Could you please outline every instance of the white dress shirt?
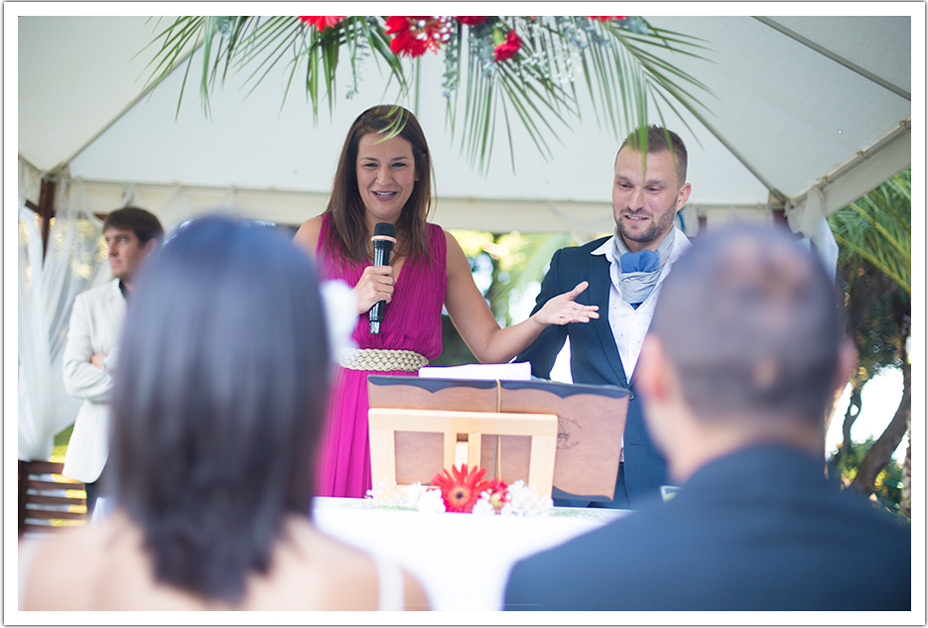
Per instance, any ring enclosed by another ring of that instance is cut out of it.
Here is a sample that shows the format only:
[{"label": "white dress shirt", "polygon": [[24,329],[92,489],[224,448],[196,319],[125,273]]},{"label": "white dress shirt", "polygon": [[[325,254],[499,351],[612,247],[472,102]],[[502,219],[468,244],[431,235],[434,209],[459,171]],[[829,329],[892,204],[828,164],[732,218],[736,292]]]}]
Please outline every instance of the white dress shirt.
[{"label": "white dress shirt", "polygon": [[627,380],[630,386],[643,341],[649,327],[655,308],[663,280],[669,272],[672,265],[691,245],[684,233],[675,227],[676,238],[668,259],[659,275],[658,282],[651,294],[636,310],[622,298],[620,281],[621,267],[619,261],[615,259],[613,237],[607,240],[590,254],[597,255],[605,255],[610,264],[611,286],[608,307],[609,321]]}]

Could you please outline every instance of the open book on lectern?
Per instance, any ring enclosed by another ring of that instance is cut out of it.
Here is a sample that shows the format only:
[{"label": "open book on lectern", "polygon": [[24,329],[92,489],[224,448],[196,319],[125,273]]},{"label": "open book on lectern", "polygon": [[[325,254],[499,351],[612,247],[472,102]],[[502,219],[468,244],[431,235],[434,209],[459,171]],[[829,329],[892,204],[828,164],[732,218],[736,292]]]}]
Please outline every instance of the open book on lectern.
[{"label": "open book on lectern", "polygon": [[[630,393],[627,389],[611,386],[568,384],[543,380],[472,380],[376,375],[369,375],[368,382],[370,408],[505,413],[548,414],[557,415],[557,440],[554,465],[553,497],[609,501],[613,498]],[[397,431],[395,435],[396,478],[397,484],[426,483],[443,467],[442,434],[426,432]],[[481,438],[480,466],[487,470],[486,479],[501,477],[504,482],[524,479],[530,456],[530,437],[484,433]]]}]

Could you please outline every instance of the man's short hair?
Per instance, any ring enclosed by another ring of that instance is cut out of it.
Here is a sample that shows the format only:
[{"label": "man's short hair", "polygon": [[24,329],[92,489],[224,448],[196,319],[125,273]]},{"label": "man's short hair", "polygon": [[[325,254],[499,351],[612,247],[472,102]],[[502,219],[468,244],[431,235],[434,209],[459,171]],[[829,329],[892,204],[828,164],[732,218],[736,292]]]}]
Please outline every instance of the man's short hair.
[{"label": "man's short hair", "polygon": [[110,227],[123,230],[132,230],[140,242],[144,244],[155,237],[159,242],[163,239],[164,231],[160,222],[155,215],[143,209],[131,206],[112,211],[106,217],[103,226],[104,233]]},{"label": "man's short hair", "polygon": [[649,330],[659,337],[680,378],[685,400],[692,412],[702,421],[741,421],[779,419],[811,423],[820,422],[832,397],[842,331],[838,295],[818,256],[803,247],[783,228],[741,224],[704,235],[675,265],[666,280]]},{"label": "man's short hair", "polygon": [[642,145],[646,148],[646,153],[656,153],[666,150],[670,150],[674,160],[678,182],[681,187],[686,182],[687,162],[687,150],[681,138],[674,132],[657,125],[652,125],[648,127],[641,127],[635,130],[626,137],[619,150],[627,146],[636,151],[642,152]]}]

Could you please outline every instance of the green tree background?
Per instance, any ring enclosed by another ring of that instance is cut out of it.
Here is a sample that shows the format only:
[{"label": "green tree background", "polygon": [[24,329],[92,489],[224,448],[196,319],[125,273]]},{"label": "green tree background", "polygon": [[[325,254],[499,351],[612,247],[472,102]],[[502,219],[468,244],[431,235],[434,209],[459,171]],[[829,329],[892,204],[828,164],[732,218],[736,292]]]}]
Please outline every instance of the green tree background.
[{"label": "green tree background", "polygon": [[[888,180],[866,195],[830,216],[828,220],[839,246],[838,281],[844,293],[848,333],[854,340],[858,354],[858,367],[851,379],[850,403],[845,413],[842,427],[843,439],[830,461],[831,468],[836,469],[844,481],[866,496],[875,495],[877,500],[905,516],[910,516],[910,484],[911,450],[909,445],[900,473],[899,491],[883,491],[880,479],[897,475],[891,456],[911,427],[911,370],[907,348],[911,330],[911,171],[907,169]],[[903,374],[903,394],[893,417],[877,439],[855,444],[851,436],[851,429],[862,407],[861,392],[864,385],[878,373],[887,368],[898,368]]]}]

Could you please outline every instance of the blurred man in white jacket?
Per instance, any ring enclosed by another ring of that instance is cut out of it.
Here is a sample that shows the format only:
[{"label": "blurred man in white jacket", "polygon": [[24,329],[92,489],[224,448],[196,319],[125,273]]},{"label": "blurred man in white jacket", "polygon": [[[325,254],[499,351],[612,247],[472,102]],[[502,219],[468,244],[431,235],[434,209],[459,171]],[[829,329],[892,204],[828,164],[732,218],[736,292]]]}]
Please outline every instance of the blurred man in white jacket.
[{"label": "blurred man in white jacket", "polygon": [[112,383],[111,370],[115,362],[117,345],[126,309],[126,299],[130,298],[135,274],[144,262],[154,253],[163,238],[163,228],[157,217],[143,209],[128,207],[111,212],[105,220],[103,228],[113,280],[78,295],[73,306],[63,361],[64,384],[68,394],[83,399],[66,452],[63,474],[86,484],[88,515],[92,511],[108,452],[108,402]]}]

